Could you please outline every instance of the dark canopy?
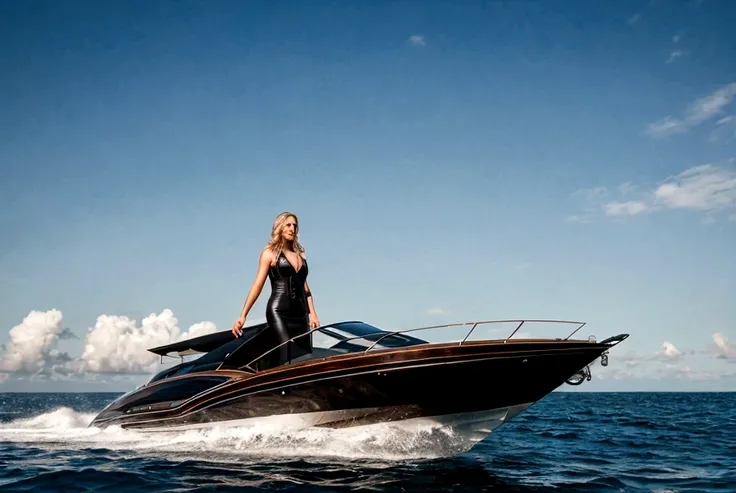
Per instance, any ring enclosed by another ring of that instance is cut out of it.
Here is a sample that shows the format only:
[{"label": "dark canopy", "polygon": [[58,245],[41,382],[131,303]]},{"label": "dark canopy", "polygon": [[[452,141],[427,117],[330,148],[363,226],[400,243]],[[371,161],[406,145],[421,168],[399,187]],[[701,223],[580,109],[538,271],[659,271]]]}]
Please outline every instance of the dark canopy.
[{"label": "dark canopy", "polygon": [[[236,338],[230,330],[225,330],[170,344],[148,349],[149,351],[161,356],[164,356],[171,353],[177,353],[181,356],[198,353],[207,353],[216,349],[229,342],[233,341]],[[265,328],[266,323],[255,325],[244,328],[250,332]]]}]

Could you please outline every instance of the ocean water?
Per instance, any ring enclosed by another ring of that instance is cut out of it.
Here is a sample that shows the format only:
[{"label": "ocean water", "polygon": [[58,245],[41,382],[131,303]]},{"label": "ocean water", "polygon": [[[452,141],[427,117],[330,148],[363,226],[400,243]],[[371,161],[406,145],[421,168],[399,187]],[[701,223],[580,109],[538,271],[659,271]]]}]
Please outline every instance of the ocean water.
[{"label": "ocean water", "polygon": [[117,491],[124,492],[371,491],[421,492],[432,491],[475,492],[481,491],[690,492],[736,492],[736,393],[600,393],[554,392],[499,429],[468,452],[457,453],[457,443],[451,432],[428,428],[409,431],[383,424],[369,431],[339,430],[287,430],[274,425],[227,431],[191,431],[153,436],[118,430],[100,431],[86,427],[94,415],[119,394],[0,394],[0,492],[68,492]]}]

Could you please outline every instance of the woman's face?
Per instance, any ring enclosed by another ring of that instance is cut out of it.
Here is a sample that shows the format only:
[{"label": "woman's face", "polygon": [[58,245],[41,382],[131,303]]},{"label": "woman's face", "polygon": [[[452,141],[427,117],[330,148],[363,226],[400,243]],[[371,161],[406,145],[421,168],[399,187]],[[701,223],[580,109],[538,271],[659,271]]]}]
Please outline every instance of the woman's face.
[{"label": "woman's face", "polygon": [[292,216],[286,217],[286,219],[282,227],[281,233],[283,238],[288,241],[292,241],[296,238],[297,230],[297,224],[296,219]]}]

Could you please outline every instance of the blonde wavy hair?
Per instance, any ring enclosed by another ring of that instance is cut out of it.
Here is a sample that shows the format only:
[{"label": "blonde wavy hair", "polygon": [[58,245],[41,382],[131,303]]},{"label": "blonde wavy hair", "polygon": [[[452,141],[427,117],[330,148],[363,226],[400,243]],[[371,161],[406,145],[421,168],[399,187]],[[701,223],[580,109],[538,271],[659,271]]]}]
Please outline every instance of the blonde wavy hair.
[{"label": "blonde wavy hair", "polygon": [[295,232],[296,234],[293,243],[293,247],[296,253],[303,256],[305,252],[304,247],[300,244],[298,239],[299,229],[299,220],[296,214],[286,211],[279,214],[275,219],[272,226],[271,236],[265,248],[274,254],[273,265],[278,261],[279,257],[283,250],[285,242],[281,234],[284,224],[289,217],[293,217],[296,224]]}]

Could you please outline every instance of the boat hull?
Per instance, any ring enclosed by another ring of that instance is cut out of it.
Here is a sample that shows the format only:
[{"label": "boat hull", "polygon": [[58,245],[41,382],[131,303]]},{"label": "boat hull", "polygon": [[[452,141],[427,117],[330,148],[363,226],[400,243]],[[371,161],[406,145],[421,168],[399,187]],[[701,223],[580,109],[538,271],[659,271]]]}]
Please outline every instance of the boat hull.
[{"label": "boat hull", "polygon": [[[234,370],[205,372],[172,379],[127,395],[107,407],[90,425],[103,427],[113,425],[144,431],[227,425],[257,418],[291,417],[307,426],[338,428],[411,420],[452,423],[459,417],[488,416],[493,425],[481,424],[478,429],[490,431],[554,390],[574,374],[600,356],[609,347],[580,341],[553,342],[555,343],[477,344],[434,346],[397,351],[377,351],[359,355],[339,356],[290,365],[254,374]],[[176,387],[192,386],[196,379],[222,378],[224,383],[188,398],[177,397]],[[156,402],[154,391],[169,399]],[[147,398],[153,401],[150,405],[140,405]],[[480,417],[478,422],[489,421]]]}]

